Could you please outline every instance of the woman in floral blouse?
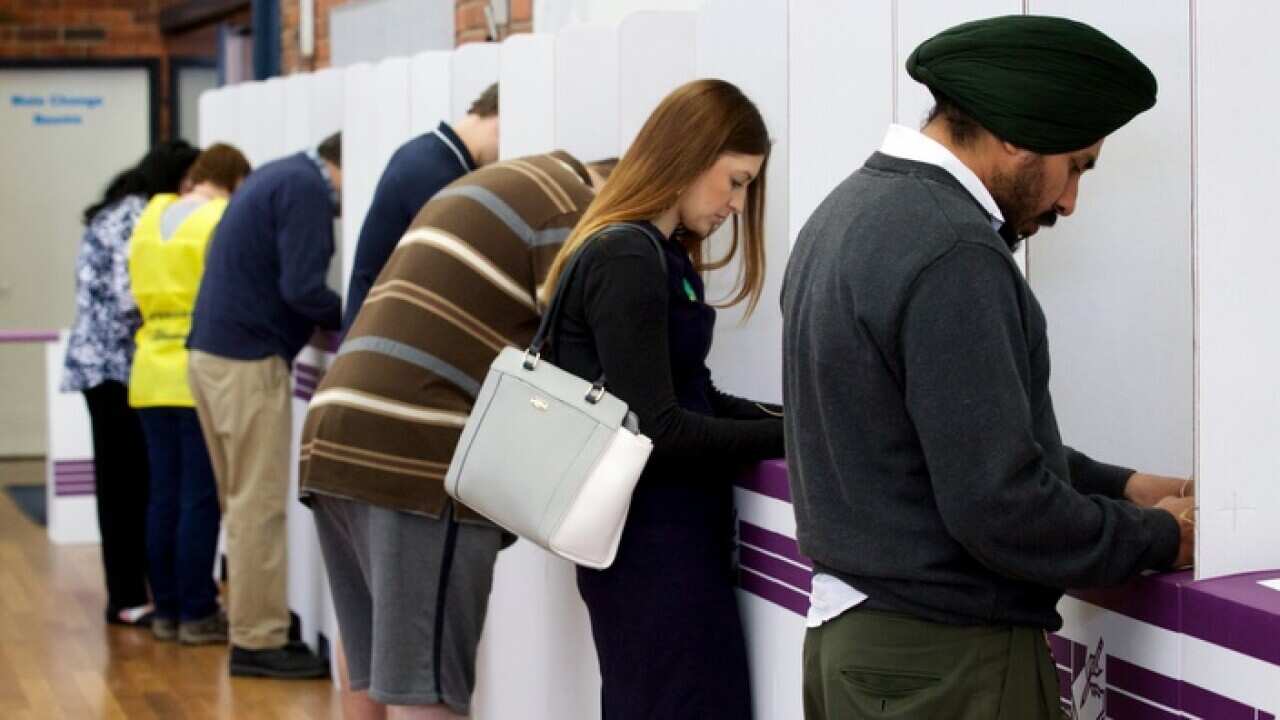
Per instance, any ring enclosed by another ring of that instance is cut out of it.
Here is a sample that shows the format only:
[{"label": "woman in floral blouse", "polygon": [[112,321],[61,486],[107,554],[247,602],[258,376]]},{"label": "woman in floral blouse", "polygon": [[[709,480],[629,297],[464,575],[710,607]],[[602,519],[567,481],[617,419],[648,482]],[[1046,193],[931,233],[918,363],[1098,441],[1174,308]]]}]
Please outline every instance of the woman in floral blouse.
[{"label": "woman in floral blouse", "polygon": [[138,417],[127,401],[127,387],[134,346],[133,336],[141,321],[130,290],[127,263],[129,238],[134,225],[152,194],[177,192],[198,151],[182,140],[157,144],[136,166],[124,171],[111,181],[102,199],[84,211],[85,229],[76,266],[76,318],[69,340],[61,389],[65,392],[84,392],[90,414],[94,451],[97,509],[107,593],[106,622],[113,624],[150,624],[146,577],[146,517],[149,484],[146,447]]}]

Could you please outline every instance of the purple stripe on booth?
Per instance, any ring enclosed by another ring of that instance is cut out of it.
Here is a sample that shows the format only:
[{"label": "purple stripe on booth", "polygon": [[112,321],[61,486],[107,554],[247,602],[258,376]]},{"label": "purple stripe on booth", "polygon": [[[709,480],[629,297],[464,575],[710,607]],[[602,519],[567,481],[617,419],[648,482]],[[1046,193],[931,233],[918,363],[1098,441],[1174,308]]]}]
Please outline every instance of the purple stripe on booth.
[{"label": "purple stripe on booth", "polygon": [[1117,692],[1108,692],[1106,696],[1106,716],[1110,718],[1128,720],[1181,720],[1182,716]]},{"label": "purple stripe on booth", "polygon": [[60,486],[55,489],[55,496],[60,497],[68,497],[90,495],[95,495],[95,488],[91,485],[89,486],[80,486],[65,488]]},{"label": "purple stripe on booth", "polygon": [[1186,682],[1181,682],[1181,710],[1197,717],[1216,720],[1255,720],[1256,714],[1255,709],[1244,704]]},{"label": "purple stripe on booth", "polygon": [[1275,665],[1280,665],[1280,591],[1260,585],[1259,581],[1280,577],[1280,572],[1271,571],[1260,573],[1251,573],[1197,582],[1188,585],[1183,592],[1183,622],[1182,632],[1205,641],[1228,648]]},{"label": "purple stripe on booth", "polygon": [[806,592],[811,591],[812,571],[744,545],[739,547],[739,561],[741,565]]},{"label": "purple stripe on booth", "polygon": [[738,574],[738,584],[742,589],[799,615],[804,616],[808,611],[808,599],[805,595],[750,570],[745,568],[740,568]]},{"label": "purple stripe on booth", "polygon": [[1073,680],[1079,677],[1087,666],[1088,650],[1084,645],[1072,642],[1072,651],[1071,658],[1072,676]]},{"label": "purple stripe on booth", "polygon": [[1270,713],[1258,709],[1257,720],[1276,720],[1276,716]]},{"label": "purple stripe on booth", "polygon": [[1141,667],[1118,658],[1113,655],[1108,655],[1106,665],[1107,684],[1136,696],[1153,701],[1166,706],[1175,708],[1179,706],[1179,681]]},{"label": "purple stripe on booth", "polygon": [[1180,631],[1179,598],[1182,587],[1191,583],[1194,577],[1190,571],[1141,576],[1118,587],[1083,591],[1079,590],[1068,591],[1069,595],[1083,601],[1174,632]]},{"label": "purple stripe on booth", "polygon": [[95,466],[93,459],[85,459],[83,460],[76,460],[54,461],[55,472],[62,469],[87,469],[92,470]]},{"label": "purple stripe on booth", "polygon": [[313,395],[312,392],[301,389],[296,389],[293,394],[294,397],[301,400],[309,402]]},{"label": "purple stripe on booth", "polygon": [[296,380],[296,386],[310,390],[314,390],[318,384],[318,379],[300,376]]},{"label": "purple stripe on booth", "polygon": [[1071,667],[1072,658],[1071,653],[1071,641],[1061,635],[1055,634],[1049,634],[1048,639],[1052,654],[1056,663],[1067,667]]},{"label": "purple stripe on booth", "polygon": [[299,376],[309,376],[315,378],[319,378],[324,374],[324,370],[318,367],[304,363],[298,362],[295,365],[295,369]]},{"label": "purple stripe on booth", "polygon": [[22,343],[45,342],[56,342],[59,338],[59,334],[57,331],[45,330],[17,330],[13,331],[0,331],[0,343]]},{"label": "purple stripe on booth", "polygon": [[812,563],[800,553],[796,540],[745,521],[739,521],[739,542],[760,548],[795,561],[807,567],[812,567]]},{"label": "purple stripe on booth", "polygon": [[1057,671],[1059,683],[1060,698],[1068,702],[1072,701],[1071,679],[1069,671],[1058,667]]},{"label": "purple stripe on booth", "polygon": [[770,460],[759,463],[743,473],[738,479],[736,483],[739,487],[787,502],[791,502],[791,498],[787,468],[784,460]]}]

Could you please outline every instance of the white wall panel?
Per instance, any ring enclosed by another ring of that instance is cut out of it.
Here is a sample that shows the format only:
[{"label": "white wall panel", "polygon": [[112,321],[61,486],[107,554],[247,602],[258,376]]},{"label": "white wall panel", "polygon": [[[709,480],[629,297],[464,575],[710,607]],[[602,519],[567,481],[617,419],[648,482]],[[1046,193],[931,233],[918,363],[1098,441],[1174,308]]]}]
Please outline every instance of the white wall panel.
[{"label": "white wall panel", "polygon": [[200,116],[199,127],[199,143],[201,147],[207,147],[216,142],[225,141],[233,135],[236,123],[235,110],[231,105],[232,96],[227,87],[221,87],[201,93],[199,107]]},{"label": "white wall panel", "polygon": [[519,34],[512,36],[502,43],[500,78],[500,125],[501,131],[500,158],[505,159],[550,151],[555,148],[555,37],[550,35]]},{"label": "white wall panel", "polygon": [[342,255],[342,293],[345,297],[353,264],[356,241],[383,166],[379,161],[377,109],[378,103],[374,66],[367,64],[356,64],[345,69],[344,84],[344,112],[342,145],[343,151],[342,236],[351,239],[344,244]]},{"label": "white wall panel", "polygon": [[789,179],[789,237],[792,244],[807,219],[832,189],[857,169],[880,144],[893,115],[892,85],[896,69],[893,56],[891,3],[886,1],[853,3],[842,0],[791,0],[789,24],[790,142]]},{"label": "white wall panel", "polygon": [[298,73],[284,78],[284,96],[282,124],[283,128],[283,141],[282,146],[283,154],[291,154],[304,150],[313,145],[311,128],[312,114],[312,86],[315,76],[309,73]]},{"label": "white wall panel", "polygon": [[695,47],[697,36],[697,14],[689,12],[639,12],[624,19],[618,28],[619,56],[619,155],[624,154],[647,118],[666,95],[680,85],[695,78]]},{"label": "white wall panel", "polygon": [[1051,388],[1064,441],[1089,455],[1142,470],[1186,477],[1192,472],[1193,389],[1190,106],[1190,16],[1187,2],[1114,3],[1109,0],[1031,0],[1031,13],[1069,17],[1092,25],[1130,49],[1151,68],[1160,82],[1159,103],[1105,140],[1096,170],[1082,176],[1076,212],[1027,241],[1029,279],[1047,314],[1054,369]]},{"label": "white wall panel", "polygon": [[317,144],[333,133],[342,129],[344,120],[344,70],[336,68],[329,68],[311,74],[311,116],[310,127],[312,144]]},{"label": "white wall panel", "polygon": [[1023,13],[1021,0],[969,0],[959,3],[948,0],[897,0],[892,4],[896,9],[896,77],[897,89],[895,114],[896,122],[914,128],[920,127],[934,101],[927,88],[909,77],[905,69],[905,62],[913,50],[921,43],[941,31],[964,22],[990,17]]},{"label": "white wall panel", "polygon": [[556,35],[555,86],[555,147],[565,150],[586,163],[619,154],[619,91],[618,30],[614,26],[582,24],[569,26]]},{"label": "white wall panel", "polygon": [[[475,695],[475,716],[481,720],[499,720],[512,717],[562,718],[599,718],[599,677],[585,608],[577,593],[574,566],[522,540],[499,555],[484,636],[478,659],[478,685]],[[555,41],[551,35],[514,35],[502,44],[500,77],[501,155],[504,159],[551,151],[555,144]]]},{"label": "white wall panel", "polygon": [[[744,14],[740,3],[729,0],[714,0],[706,4],[697,16],[696,69],[699,77],[717,77],[735,83],[760,109],[773,142],[767,173],[765,242],[767,270],[763,294],[754,315],[744,317],[745,303],[720,311],[709,363],[718,386],[728,392],[755,399],[776,402],[781,400],[781,344],[782,322],[778,296],[790,246],[787,208],[789,151],[787,66],[778,59],[788,57],[788,16],[786,0],[764,0],[752,5],[752,12]],[[740,265],[736,259],[728,267],[707,276],[707,297],[713,304],[728,297]],[[711,241],[711,257],[721,257],[731,243],[731,223],[726,223]]]},{"label": "white wall panel", "polygon": [[281,156],[284,143],[282,119],[284,112],[283,81],[278,77],[264,82],[252,82],[239,85],[237,95],[239,120],[238,135],[240,142],[234,144],[243,151],[255,168]]},{"label": "white wall panel", "polygon": [[496,43],[470,43],[460,47],[454,51],[451,71],[452,79],[450,90],[451,98],[451,111],[450,118],[455,120],[464,116],[472,104],[488,86],[498,81],[500,68],[500,45]]},{"label": "white wall panel", "polygon": [[1280,246],[1274,240],[1274,187],[1270,171],[1280,160],[1280,140],[1273,127],[1280,101],[1269,89],[1280,70],[1280,62],[1272,49],[1274,29],[1280,22],[1280,7],[1241,0],[1196,1],[1196,121],[1198,294],[1198,487],[1199,509],[1198,576],[1208,577],[1280,567],[1280,547],[1276,529],[1280,521],[1280,465],[1274,449],[1280,445],[1280,396],[1275,372],[1280,365],[1280,326],[1274,319],[1280,305]]},{"label": "white wall panel", "polygon": [[379,178],[387,162],[397,149],[410,138],[410,64],[408,58],[397,57],[384,60],[375,66],[375,81],[376,104],[369,109],[375,115],[375,130],[377,137],[374,162],[378,167]]},{"label": "white wall panel", "polygon": [[410,134],[415,136],[431,131],[442,121],[450,121],[454,119],[452,115],[452,97],[451,92],[453,51],[429,51],[415,55],[410,61]]}]

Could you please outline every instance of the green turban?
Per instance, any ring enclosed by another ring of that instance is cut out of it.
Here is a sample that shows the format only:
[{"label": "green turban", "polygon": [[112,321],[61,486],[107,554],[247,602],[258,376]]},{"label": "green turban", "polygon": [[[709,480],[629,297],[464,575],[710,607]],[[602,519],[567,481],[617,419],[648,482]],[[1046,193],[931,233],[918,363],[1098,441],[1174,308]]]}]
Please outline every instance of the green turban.
[{"label": "green turban", "polygon": [[1088,25],[1062,18],[1035,16],[1006,16],[966,23],[944,31],[916,47],[905,65],[911,77],[929,87],[935,96],[945,98],[1001,139],[1043,155],[1070,152],[1089,147],[1155,104],[1158,84],[1153,74],[1139,59],[1109,37]]}]

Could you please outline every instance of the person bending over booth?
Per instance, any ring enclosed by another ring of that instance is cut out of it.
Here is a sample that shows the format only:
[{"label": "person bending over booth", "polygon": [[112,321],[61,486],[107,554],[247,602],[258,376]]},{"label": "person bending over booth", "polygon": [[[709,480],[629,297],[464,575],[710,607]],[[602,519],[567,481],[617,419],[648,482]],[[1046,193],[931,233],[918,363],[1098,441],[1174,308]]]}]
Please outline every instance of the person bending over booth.
[{"label": "person bending over booth", "polygon": [[929,87],[937,103],[922,131],[891,125],[881,149],[828,196],[800,231],[784,280],[784,388],[788,456],[800,548],[815,566],[804,654],[804,712],[810,720],[878,718],[1035,719],[1061,717],[1058,677],[1044,634],[1063,624],[1055,608],[1065,588],[1117,584],[1147,569],[1188,565],[1194,544],[1188,483],[1103,464],[1063,445],[1050,396],[1046,318],[1012,254],[1019,241],[1075,212],[1080,178],[1097,163],[1105,137],[1156,103],[1157,80],[1136,56],[1088,25],[1059,18],[1011,15],[960,25],[923,42],[907,59],[908,74]]},{"label": "person bending over booth", "polygon": [[76,314],[68,342],[60,391],[82,391],[89,411],[94,458],[95,497],[107,598],[104,618],[109,625],[150,627],[154,616],[148,593],[146,566],[146,520],[149,486],[146,442],[138,415],[128,404],[128,383],[134,351],[134,335],[142,321],[128,284],[128,241],[148,201],[158,193],[177,193],[186,174],[199,152],[182,140],[157,144],[134,166],[114,176],[101,198],[82,213],[85,227],[76,264]]},{"label": "person bending over booth", "polygon": [[341,168],[341,134],[332,135],[315,148],[262,165],[250,175],[231,198],[210,246],[188,340],[190,383],[218,486],[227,538],[230,671],[231,675],[305,679],[328,675],[328,665],[302,644],[289,642],[290,616],[287,606],[287,554],[286,505],[290,478],[292,422],[290,365],[316,329],[337,330],[341,320],[339,296],[326,285],[326,273],[334,248],[333,225],[340,206]]},{"label": "person bending over booth", "polygon": [[496,83],[487,88],[473,103],[464,117],[452,126],[443,121],[434,129],[408,141],[392,155],[377,185],[357,242],[344,312],[343,329],[349,328],[364,301],[369,289],[418,212],[440,189],[467,173],[497,160],[499,151],[499,102],[498,87]]},{"label": "person bending over booth", "polygon": [[422,209],[382,270],[312,399],[303,430],[300,479],[302,497],[312,507],[341,632],[349,680],[344,700],[354,717],[376,717],[395,706],[442,718],[468,714],[475,678],[475,655],[485,616],[497,551],[513,538],[445,494],[443,479],[463,426],[490,365],[504,346],[528,344],[539,322],[535,293],[558,249],[603,180],[603,167],[585,166],[563,150],[494,164],[466,175],[435,195]]},{"label": "person bending over booth", "polygon": [[226,617],[220,610],[213,574],[220,519],[216,484],[188,382],[186,342],[209,243],[232,192],[250,171],[249,162],[237,148],[217,143],[199,154],[186,177],[190,189],[181,195],[161,194],[153,197],[136,226],[130,243],[129,266],[131,288],[144,321],[136,336],[136,350],[129,386],[129,405],[137,409],[146,436],[151,480],[146,526],[148,571],[155,607],[152,631],[159,640],[175,640],[188,645],[226,643]]}]

